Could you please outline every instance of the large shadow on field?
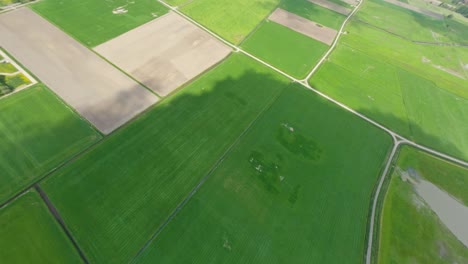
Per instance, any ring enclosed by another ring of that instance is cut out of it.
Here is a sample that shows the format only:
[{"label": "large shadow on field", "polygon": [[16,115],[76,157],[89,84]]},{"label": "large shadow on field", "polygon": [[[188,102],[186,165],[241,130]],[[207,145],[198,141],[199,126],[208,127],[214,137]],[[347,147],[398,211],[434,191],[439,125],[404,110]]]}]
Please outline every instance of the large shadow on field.
[{"label": "large shadow on field", "polygon": [[[129,262],[171,220],[171,216],[218,164],[228,154],[230,149],[275,101],[277,97],[291,89],[287,80],[278,78],[276,73],[261,73],[254,71],[262,68],[245,59],[238,61],[235,68],[230,56],[225,62],[213,69],[216,73],[209,73],[164,99],[77,156],[55,163],[52,167],[58,170],[51,174],[52,169],[36,174],[35,180],[47,174],[46,180],[41,183],[77,241],[91,262]],[[17,152],[19,146],[36,142],[39,156],[40,149],[56,143],[53,139],[45,140],[45,136],[34,133],[38,121],[33,121],[15,142],[0,150],[0,166],[3,161],[21,165],[25,161],[12,154]],[[463,156],[456,146],[445,142],[436,136],[425,133],[423,128],[413,124],[412,129],[417,131],[432,146],[438,146],[457,156]],[[389,120],[393,123],[404,123],[394,116],[363,109],[362,113],[377,120]],[[48,133],[56,133],[66,127],[70,127],[69,119],[49,126]],[[118,96],[118,108],[124,109],[132,94],[123,93]],[[337,107],[323,100],[313,100],[310,104],[323,104],[323,115],[327,115],[326,110]],[[237,73],[220,80],[222,70]],[[28,186],[29,182],[12,193],[10,197]],[[203,82],[207,78],[219,78],[214,82]],[[90,252],[99,252],[98,256]]]}]

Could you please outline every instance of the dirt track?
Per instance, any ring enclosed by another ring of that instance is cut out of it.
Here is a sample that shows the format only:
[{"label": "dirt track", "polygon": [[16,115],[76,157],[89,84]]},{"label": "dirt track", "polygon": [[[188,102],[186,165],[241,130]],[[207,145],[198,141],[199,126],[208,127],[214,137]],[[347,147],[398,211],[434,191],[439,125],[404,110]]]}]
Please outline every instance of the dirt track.
[{"label": "dirt track", "polygon": [[161,95],[167,95],[175,89],[198,75],[224,58],[231,52],[230,48],[175,13],[171,12],[159,18],[126,33],[95,48],[96,51],[113,63],[156,92]]},{"label": "dirt track", "polygon": [[352,10],[348,8],[341,6],[332,2],[330,2],[326,0],[307,0],[312,3],[320,6],[333,11],[340,13],[344,15],[348,15]]},{"label": "dirt track", "polygon": [[318,24],[314,22],[301,17],[292,13],[286,11],[282,9],[278,8],[270,15],[269,20],[273,21],[289,28],[295,31],[310,37],[326,44],[331,45],[338,31],[324,26],[318,26]]},{"label": "dirt track", "polygon": [[157,97],[104,60],[32,11],[27,8],[17,10],[6,13],[0,15],[0,44],[20,62],[65,101],[103,133],[109,133],[157,101]]}]

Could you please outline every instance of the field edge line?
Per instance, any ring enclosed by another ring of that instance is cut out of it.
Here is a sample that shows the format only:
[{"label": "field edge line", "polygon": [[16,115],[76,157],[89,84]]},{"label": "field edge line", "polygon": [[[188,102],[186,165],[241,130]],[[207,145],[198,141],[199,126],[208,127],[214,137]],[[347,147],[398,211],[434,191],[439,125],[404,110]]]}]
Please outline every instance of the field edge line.
[{"label": "field edge line", "polygon": [[88,264],[89,262],[86,256],[82,250],[79,246],[76,240],[73,236],[71,232],[66,225],[63,219],[60,215],[58,211],[42,188],[37,184],[36,185],[35,183],[34,188],[39,194],[41,198],[58,224],[59,224],[62,229],[67,237],[73,245],[75,249],[84,263]]},{"label": "field edge line", "polygon": [[139,250],[129,262],[130,263],[134,263],[135,259],[140,256],[159,235],[165,228],[177,215],[185,206],[196,193],[208,179],[213,173],[222,163],[228,156],[231,152],[240,142],[251,130],[251,129],[260,119],[274,104],[283,93],[287,89],[293,84],[291,83],[285,85],[272,99],[257,115],[247,126],[234,141],[224,152],[197,184],[182,201],[173,211],[166,219],[157,229]]},{"label": "field edge line", "polygon": [[396,137],[392,136],[393,145],[390,153],[387,157],[385,166],[378,183],[377,188],[374,193],[373,198],[370,217],[368,224],[367,233],[367,246],[365,256],[365,264],[372,264],[372,259],[373,255],[372,254],[374,242],[374,232],[376,231],[375,225],[378,201],[382,194],[381,193],[384,183],[388,176],[390,168],[393,163],[396,154],[400,146],[404,142],[397,139]]}]

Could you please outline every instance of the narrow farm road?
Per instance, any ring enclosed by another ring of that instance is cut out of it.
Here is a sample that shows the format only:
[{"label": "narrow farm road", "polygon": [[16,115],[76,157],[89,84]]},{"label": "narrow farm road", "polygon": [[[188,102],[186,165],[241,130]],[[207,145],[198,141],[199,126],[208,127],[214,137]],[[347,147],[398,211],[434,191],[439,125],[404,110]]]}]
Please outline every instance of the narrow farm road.
[{"label": "narrow farm road", "polygon": [[[272,69],[293,81],[299,83],[308,89],[316,93],[326,99],[348,111],[358,116],[368,122],[390,134],[393,137],[399,139],[404,142],[415,147],[458,164],[468,167],[468,162],[424,146],[414,142],[402,136],[388,128],[365,116],[342,103],[317,90],[309,85],[306,80],[299,80],[257,57],[243,50],[239,47],[229,42],[191,18],[179,11],[177,7],[172,6],[161,0],[157,0],[162,4],[198,27],[204,30],[230,47],[236,52],[240,52],[262,64]],[[330,54],[333,49],[336,45],[343,31],[344,27],[349,20],[357,11],[364,1],[359,0],[359,4],[356,6],[343,23],[337,36],[334,42],[326,54],[317,64],[309,74],[308,78],[313,75],[315,69],[319,67],[324,62],[327,55]]]},{"label": "narrow farm road", "polygon": [[404,141],[399,140],[395,137],[393,137],[393,147],[391,152],[387,159],[386,164],[381,176],[375,193],[373,198],[371,215],[369,220],[368,239],[368,243],[366,251],[366,264],[371,264],[372,256],[372,250],[374,234],[376,213],[377,213],[377,205],[381,190],[387,176],[395,155],[399,147]]},{"label": "narrow farm road", "polygon": [[380,178],[372,203],[371,215],[369,220],[368,243],[366,251],[366,264],[371,264],[372,256],[372,250],[377,208],[378,199],[381,194],[383,183],[384,183],[395,155],[398,149],[401,144],[406,144],[440,157],[463,166],[468,167],[468,162],[419,144],[408,139],[351,108],[310,86],[307,82],[311,77],[325,61],[336,46],[340,38],[347,23],[358,10],[364,0],[358,0],[358,3],[342,24],[334,41],[326,53],[303,80],[299,80],[257,57],[243,50],[239,47],[229,42],[191,18],[179,11],[178,8],[170,5],[161,0],[157,1],[161,3],[190,22],[204,30],[230,47],[236,52],[240,52],[249,57],[281,74],[289,79],[302,85],[322,97],[344,109],[356,115],[375,126],[383,130],[392,136],[394,142],[392,150],[386,161],[385,167]]}]

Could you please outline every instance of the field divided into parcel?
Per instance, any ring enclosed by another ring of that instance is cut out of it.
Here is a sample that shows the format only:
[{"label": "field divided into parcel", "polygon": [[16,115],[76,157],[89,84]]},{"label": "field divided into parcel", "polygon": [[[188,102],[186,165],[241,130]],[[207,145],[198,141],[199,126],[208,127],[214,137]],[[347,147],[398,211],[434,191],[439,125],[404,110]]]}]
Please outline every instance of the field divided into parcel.
[{"label": "field divided into parcel", "polygon": [[39,196],[35,191],[29,191],[6,206],[0,209],[0,248],[0,260],[4,263],[82,263],[81,259],[64,233],[56,222]]},{"label": "field divided into parcel", "polygon": [[42,0],[31,6],[37,12],[45,18],[87,46],[93,47],[98,45],[149,21],[166,13],[169,10],[155,0],[140,0],[136,1],[118,0],[106,1],[84,0],[77,1],[77,0],[68,1],[58,0]]},{"label": "field divided into parcel", "polygon": [[[245,51],[298,79],[305,77],[329,48],[346,16],[357,3],[352,0],[164,0],[178,8],[176,13],[155,0],[68,1],[42,0],[29,7],[81,43],[63,45],[83,48],[94,57],[106,57],[105,65],[133,80],[135,91],[156,91],[163,97],[125,121],[118,129],[101,134],[41,83],[0,100],[0,167],[7,175],[0,174],[0,204],[10,199],[0,210],[0,258],[0,262],[81,263],[77,246],[89,263],[360,263],[365,259],[370,209],[379,179],[382,174],[394,142],[388,133],[316,94],[241,52],[234,51],[180,16],[179,11]],[[445,44],[464,44],[468,26],[458,19],[434,19],[379,0],[367,0],[346,27],[336,48],[309,81],[311,86],[410,139],[468,161],[468,127],[465,116],[468,110],[468,53],[466,47]],[[400,246],[411,241],[414,250],[432,249],[440,254],[440,240],[447,253],[445,260],[465,261],[467,252],[429,209],[424,214],[409,205],[413,189],[395,175],[399,172],[415,169],[428,180],[465,202],[466,170],[405,146],[400,152],[391,178],[387,179],[388,195],[381,202],[379,247],[373,256],[378,263],[406,262],[407,250]],[[213,49],[202,45],[203,41],[216,43],[222,54],[202,67],[197,57],[204,57]],[[417,226],[405,233],[404,219],[415,217],[430,231],[431,239],[421,238],[426,233]],[[145,56],[125,51],[125,46],[147,48],[158,46]],[[160,82],[178,75],[185,77],[162,90]],[[107,47],[123,39],[111,55]],[[414,41],[437,42],[444,45],[421,45]],[[162,15],[167,24],[152,27]],[[157,45],[173,37],[179,32],[177,41]],[[108,110],[121,109],[120,105],[108,103]],[[78,73],[68,70],[70,75],[60,77],[69,80]],[[125,94],[118,98],[121,104],[131,98]],[[149,40],[141,47],[131,42]],[[168,71],[150,72],[156,66]],[[191,45],[183,55],[180,50]],[[424,262],[424,256],[413,257]]]},{"label": "field divided into parcel", "polygon": [[227,149],[241,134],[246,128],[278,95],[287,85],[286,79],[241,54],[234,54],[221,64],[151,110],[125,128],[113,134],[88,153],[41,184],[63,217],[90,260],[94,262],[126,262],[131,259],[190,191],[222,156]]},{"label": "field divided into parcel", "polygon": [[296,84],[284,90],[279,98],[261,117],[208,179],[178,215],[134,262],[140,263],[284,263],[360,263],[363,258],[368,210],[374,186],[383,166],[392,141],[387,134]]},{"label": "field divided into parcel", "polygon": [[[311,85],[399,133],[417,142],[464,159],[468,159],[468,128],[465,117],[468,106],[467,73],[465,68],[468,61],[468,50],[464,47],[424,45],[413,43],[353,19],[345,29],[346,33],[341,39],[336,49],[310,81]],[[363,8],[367,7],[365,2]]]},{"label": "field divided into parcel", "polygon": [[0,169],[1,173],[0,182],[0,204],[63,162],[100,139],[101,135],[75,113],[41,83],[32,87],[0,100]]}]

